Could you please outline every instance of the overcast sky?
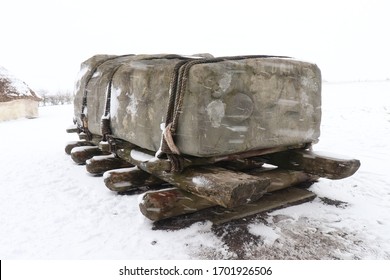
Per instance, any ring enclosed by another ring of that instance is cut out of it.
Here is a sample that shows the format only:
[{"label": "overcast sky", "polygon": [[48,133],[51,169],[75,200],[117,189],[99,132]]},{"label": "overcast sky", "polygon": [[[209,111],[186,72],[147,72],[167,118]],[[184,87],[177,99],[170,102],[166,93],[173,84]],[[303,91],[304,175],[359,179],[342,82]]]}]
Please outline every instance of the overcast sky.
[{"label": "overcast sky", "polygon": [[141,0],[137,1],[125,0],[94,1],[78,0],[0,0],[0,64],[22,79],[34,89],[63,90],[72,90],[81,62],[95,54],[164,53],[190,54],[207,52],[216,56],[227,55],[262,54],[285,55],[316,63],[321,68],[324,79],[332,81],[385,79],[390,77],[390,0],[345,1],[285,0],[195,0]]}]

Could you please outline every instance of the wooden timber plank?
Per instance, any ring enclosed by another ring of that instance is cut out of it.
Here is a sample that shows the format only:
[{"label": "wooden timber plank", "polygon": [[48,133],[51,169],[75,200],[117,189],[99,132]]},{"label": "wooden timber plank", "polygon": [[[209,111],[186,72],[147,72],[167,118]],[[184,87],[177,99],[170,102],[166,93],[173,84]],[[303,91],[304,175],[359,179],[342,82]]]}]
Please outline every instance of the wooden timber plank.
[{"label": "wooden timber plank", "polygon": [[202,166],[191,166],[186,168],[181,172],[168,172],[163,169],[158,168],[154,168],[155,163],[164,162],[147,153],[133,148],[132,150],[119,154],[127,160],[141,169],[177,187],[213,202],[224,207],[230,208],[256,200],[264,194],[270,182],[267,178],[261,178],[241,172],[225,169],[214,165]]},{"label": "wooden timber plank", "polygon": [[101,155],[95,156],[90,159],[89,158],[86,162],[86,169],[89,173],[94,174],[102,174],[107,171],[109,170],[123,168],[129,167],[133,167],[134,165],[122,159],[117,157],[113,154],[108,154],[110,155]]},{"label": "wooden timber plank", "polygon": [[203,213],[212,223],[216,225],[226,223],[226,222],[242,218],[269,211],[287,207],[292,205],[296,205],[313,200],[316,196],[315,194],[305,189],[298,188],[292,187],[284,189],[270,193],[268,193],[261,198],[257,201],[253,203],[249,203],[232,209],[224,209],[220,207],[207,209],[209,213]]},{"label": "wooden timber plank", "polygon": [[[199,197],[186,191],[176,188],[169,188],[145,193],[140,201],[139,206],[142,213],[148,218],[155,221],[181,215],[196,212],[206,208],[216,206],[216,204],[204,198]],[[251,171],[251,174],[260,178],[265,178],[270,180],[270,184],[267,188],[267,192],[271,192],[308,182],[316,181],[314,177],[303,172],[299,171],[294,171],[274,169],[259,168]]]},{"label": "wooden timber plank", "polygon": [[244,173],[225,169],[223,168],[209,165],[211,166],[188,167],[182,173],[170,173],[164,172],[153,174],[161,179],[177,187],[213,202],[226,208],[230,208],[247,203],[249,201],[254,201],[260,198],[266,191],[270,183],[269,178],[261,178]]},{"label": "wooden timber plank", "polygon": [[192,213],[211,207],[216,206],[216,204],[210,201],[175,187],[154,191],[149,191],[143,194],[139,204],[140,211],[144,216],[153,221],[156,221],[173,217]]},{"label": "wooden timber plank", "polygon": [[82,140],[78,140],[80,141],[72,141],[68,142],[66,146],[65,147],[65,151],[69,156],[71,153],[72,149],[76,147],[87,146],[95,146],[93,142]]},{"label": "wooden timber plank", "polygon": [[285,189],[266,194],[256,202],[234,208],[235,209],[227,209],[220,206],[216,206],[204,209],[193,213],[156,221],[154,223],[154,229],[160,229],[164,230],[175,229],[180,229],[191,225],[194,223],[209,220],[216,226],[232,221],[244,218],[249,218],[255,215],[268,212],[287,207],[304,203],[313,200],[316,196],[315,194],[307,190],[296,187],[290,187]]},{"label": "wooden timber plank", "polygon": [[258,168],[245,172],[253,176],[269,178],[270,184],[268,188],[267,187],[267,192],[272,192],[289,187],[304,183],[312,183],[318,180],[318,176],[314,175],[308,174],[302,171],[285,170],[278,168]]},{"label": "wooden timber plank", "polygon": [[85,164],[88,159],[90,159],[95,156],[105,154],[96,146],[82,146],[80,147],[74,147],[71,151],[71,157],[75,163],[82,165]]},{"label": "wooden timber plank", "polygon": [[113,191],[120,192],[120,193],[124,192],[128,192],[141,187],[148,186],[155,186],[164,184],[165,182],[158,178],[142,170],[135,166],[136,167],[124,168],[116,169],[108,171],[103,174],[104,182],[107,188]]},{"label": "wooden timber plank", "polygon": [[[201,158],[199,157],[183,156],[183,165],[184,167],[209,165],[217,163],[222,167],[224,163],[236,170],[241,170],[245,169],[251,165],[254,167],[258,167],[263,164],[262,160],[259,156],[282,151],[288,150],[290,147],[276,147],[272,148],[250,151],[235,154],[231,154],[222,156],[206,157]],[[167,171],[171,170],[171,162],[166,159],[159,159],[154,156],[153,152],[132,146],[126,147],[121,146],[117,151],[117,155],[135,165],[143,167],[144,170],[148,170],[148,172],[152,172]],[[294,148],[301,148],[303,145],[298,145]]]},{"label": "wooden timber plank", "polygon": [[287,151],[270,154],[260,157],[266,162],[272,164],[284,169],[297,170],[303,171],[307,173],[330,179],[342,179],[352,175],[360,168],[360,161],[355,159],[347,159],[340,157],[335,157],[314,152],[307,150],[298,150],[296,149]]}]

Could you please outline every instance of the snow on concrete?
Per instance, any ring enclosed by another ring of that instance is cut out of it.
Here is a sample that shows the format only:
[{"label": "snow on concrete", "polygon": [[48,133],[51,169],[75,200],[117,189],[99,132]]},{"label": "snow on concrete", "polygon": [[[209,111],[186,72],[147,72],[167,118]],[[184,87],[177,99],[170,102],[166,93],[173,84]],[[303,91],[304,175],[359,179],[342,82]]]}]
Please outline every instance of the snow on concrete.
[{"label": "snow on concrete", "polygon": [[[317,194],[317,198],[311,202],[275,211],[248,222],[246,233],[238,234],[233,224],[215,231],[210,222],[198,223],[180,230],[169,231],[152,229],[153,225],[140,212],[138,206],[138,195],[128,196],[116,194],[105,188],[102,177],[89,176],[85,168],[74,163],[63,150],[67,141],[75,140],[76,135],[64,132],[73,119],[72,106],[40,107],[40,119],[23,119],[0,123],[1,136],[0,183],[0,259],[233,259],[237,258],[254,259],[390,259],[390,176],[388,159],[390,155],[390,81],[331,84],[326,82],[323,86],[323,113],[321,138],[313,150],[346,155],[361,160],[361,167],[356,174],[347,179],[334,181],[322,179],[309,188]],[[238,251],[234,237],[238,237],[241,243]]]}]

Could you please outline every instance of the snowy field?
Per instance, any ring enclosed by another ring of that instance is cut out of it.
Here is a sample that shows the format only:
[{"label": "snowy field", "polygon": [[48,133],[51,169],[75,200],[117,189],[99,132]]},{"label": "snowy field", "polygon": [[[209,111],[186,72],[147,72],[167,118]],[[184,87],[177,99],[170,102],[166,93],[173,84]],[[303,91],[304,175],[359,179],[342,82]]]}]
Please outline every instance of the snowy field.
[{"label": "snowy field", "polygon": [[390,82],[323,83],[323,116],[320,142],[313,149],[360,159],[361,167],[355,175],[344,180],[334,181],[322,179],[309,188],[318,195],[314,201],[262,215],[257,218],[214,228],[210,222],[198,223],[184,229],[172,231],[152,230],[153,225],[138,211],[137,196],[122,196],[109,191],[105,186],[102,178],[88,175],[84,167],[76,165],[64,151],[66,141],[76,140],[75,134],[66,134],[65,130],[72,122],[72,106],[40,107],[40,117],[36,119],[23,119],[0,123],[1,138],[0,189],[0,259],[376,259],[390,259]]}]

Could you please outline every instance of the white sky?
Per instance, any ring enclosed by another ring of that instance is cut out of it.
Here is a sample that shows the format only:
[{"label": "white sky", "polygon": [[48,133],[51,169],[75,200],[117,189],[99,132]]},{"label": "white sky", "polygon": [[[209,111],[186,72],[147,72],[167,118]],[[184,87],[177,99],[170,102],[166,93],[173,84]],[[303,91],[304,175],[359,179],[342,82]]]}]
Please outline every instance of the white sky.
[{"label": "white sky", "polygon": [[0,0],[0,64],[22,79],[34,89],[64,90],[68,89],[72,90],[81,62],[98,53],[114,54],[141,53],[168,53],[189,54],[207,52],[216,56],[225,55],[264,54],[285,55],[316,63],[321,68],[324,79],[332,81],[378,79],[390,78],[390,1],[386,0],[323,1],[305,0],[177,0],[95,0],[91,1],[81,0]]}]

